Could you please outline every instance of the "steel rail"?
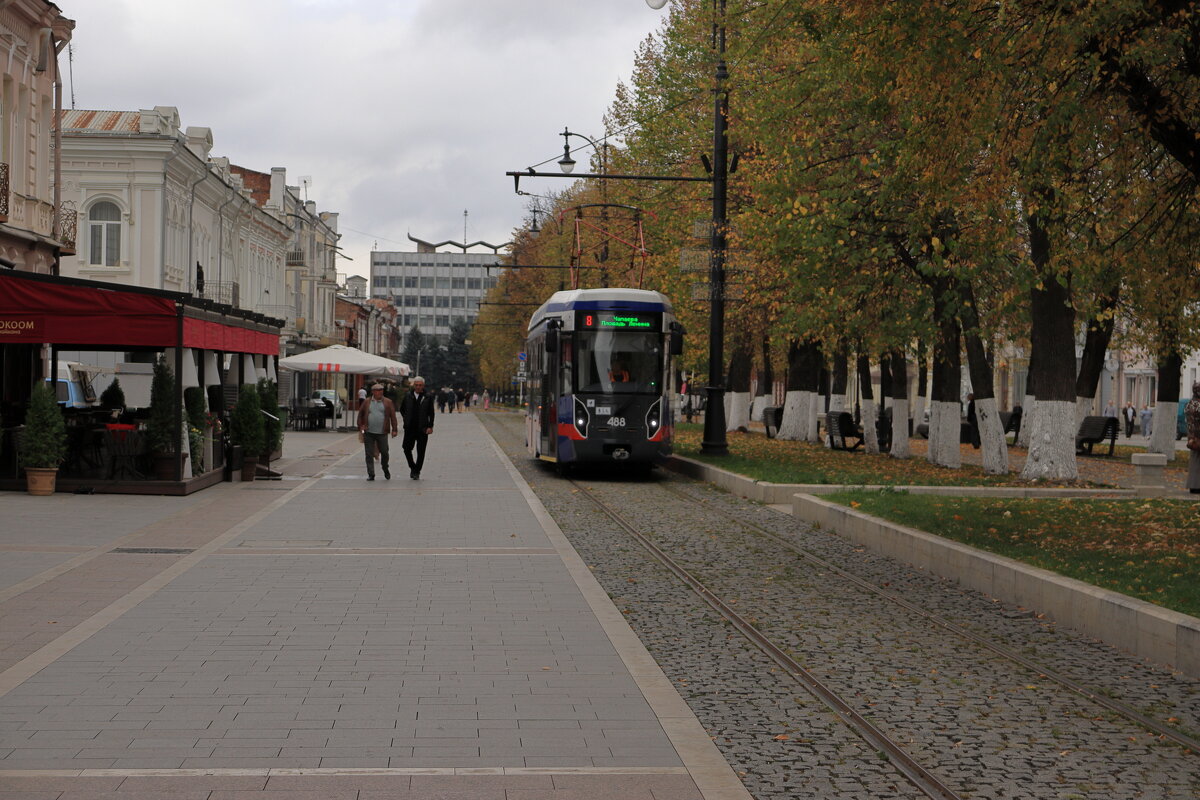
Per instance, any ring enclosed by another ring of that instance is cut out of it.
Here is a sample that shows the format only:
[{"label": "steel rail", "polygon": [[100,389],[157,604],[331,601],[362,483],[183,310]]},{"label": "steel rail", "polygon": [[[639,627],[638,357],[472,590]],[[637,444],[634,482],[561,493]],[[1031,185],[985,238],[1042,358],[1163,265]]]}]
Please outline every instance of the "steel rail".
[{"label": "steel rail", "polygon": [[1139,712],[1131,706],[1101,694],[1016,652],[934,614],[892,592],[853,574],[812,553],[765,528],[727,513],[705,500],[693,497],[673,487],[659,484],[660,488],[692,503],[700,502],[719,515],[772,540],[790,550],[816,566],[833,573],[859,587],[886,599],[924,618],[932,624],[978,644],[994,653],[1019,664],[1040,677],[1054,682],[1076,694],[1128,719],[1152,732],[1170,740],[1191,751],[1200,754],[1200,741]]},{"label": "steel rail", "polygon": [[593,495],[588,488],[574,480],[569,481],[670,571],[730,623],[746,638],[760,649],[785,672],[830,709],[852,730],[872,747],[886,755],[899,772],[927,797],[937,800],[964,800],[960,795],[923,767],[904,749],[879,728],[860,714],[833,691],[713,593],[706,586],[603,501]]}]

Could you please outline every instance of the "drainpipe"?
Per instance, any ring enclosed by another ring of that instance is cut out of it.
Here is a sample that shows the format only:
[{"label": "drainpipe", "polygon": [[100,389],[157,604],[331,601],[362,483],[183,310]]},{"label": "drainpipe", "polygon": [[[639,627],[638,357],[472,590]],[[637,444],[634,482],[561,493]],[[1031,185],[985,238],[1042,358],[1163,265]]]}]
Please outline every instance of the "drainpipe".
[{"label": "drainpipe", "polygon": [[59,50],[53,39],[52,30],[48,27],[41,30],[47,52],[53,49],[54,121],[54,148],[53,171],[54,185],[52,202],[53,210],[51,238],[56,242],[51,273],[56,276],[60,274],[61,247],[59,245],[62,225],[61,214],[61,148],[62,106],[62,85],[58,57]]}]

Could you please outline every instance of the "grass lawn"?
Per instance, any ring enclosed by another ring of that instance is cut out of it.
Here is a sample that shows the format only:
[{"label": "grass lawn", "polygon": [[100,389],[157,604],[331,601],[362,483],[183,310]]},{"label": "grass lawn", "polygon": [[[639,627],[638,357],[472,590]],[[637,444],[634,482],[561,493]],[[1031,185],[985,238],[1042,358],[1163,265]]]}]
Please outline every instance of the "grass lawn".
[{"label": "grass lawn", "polygon": [[893,521],[1200,618],[1200,502],[1168,499],[1072,499],[960,498],[908,494],[902,491],[869,491],[857,490],[822,497]]},{"label": "grass lawn", "polygon": [[[684,424],[675,426],[674,453],[760,480],[777,483],[865,485],[1029,486],[1015,474],[1000,476],[988,475],[978,466],[967,465],[955,470],[934,465],[923,458],[895,459],[887,455],[868,455],[860,450],[852,453],[827,449],[821,444],[770,439],[759,433],[727,433],[729,455],[721,457],[702,455],[699,451],[703,433],[702,424]],[[1065,483],[1039,482],[1039,486],[1095,487],[1100,484],[1078,481]]]}]

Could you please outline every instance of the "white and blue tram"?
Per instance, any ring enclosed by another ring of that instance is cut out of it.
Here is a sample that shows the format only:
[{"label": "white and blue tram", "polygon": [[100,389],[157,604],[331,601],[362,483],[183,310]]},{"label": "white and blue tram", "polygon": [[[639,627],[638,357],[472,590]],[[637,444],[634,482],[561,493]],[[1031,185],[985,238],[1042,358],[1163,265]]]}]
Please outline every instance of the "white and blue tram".
[{"label": "white and blue tram", "polygon": [[674,420],[672,404],[672,356],[682,353],[683,330],[674,317],[670,300],[661,293],[636,288],[584,289],[557,292],[532,315],[526,347],[529,397],[526,417],[527,445],[533,457],[557,463],[560,473],[575,463],[635,464],[646,468],[670,453]]}]

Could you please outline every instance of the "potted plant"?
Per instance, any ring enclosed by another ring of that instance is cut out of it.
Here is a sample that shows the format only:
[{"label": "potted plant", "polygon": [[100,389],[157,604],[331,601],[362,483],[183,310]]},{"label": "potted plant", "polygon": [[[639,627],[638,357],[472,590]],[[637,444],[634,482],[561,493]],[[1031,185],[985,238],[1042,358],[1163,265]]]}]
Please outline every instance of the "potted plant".
[{"label": "potted plant", "polygon": [[52,390],[46,382],[40,380],[33,391],[20,441],[19,458],[27,477],[27,492],[32,495],[51,495],[55,492],[57,470],[66,455],[66,429],[62,414]]},{"label": "potted plant", "polygon": [[149,417],[146,424],[146,433],[148,448],[154,459],[156,480],[171,480],[175,478],[175,464],[180,441],[180,433],[177,427],[176,414],[180,402],[175,390],[174,376],[164,357],[155,362],[152,380]]},{"label": "potted plant", "polygon": [[230,424],[230,433],[231,443],[242,448],[243,458],[242,481],[254,481],[258,458],[264,451],[266,439],[260,400],[256,386],[252,384],[245,384],[240,387],[238,400],[233,412]]},{"label": "potted plant", "polygon": [[205,397],[204,390],[199,387],[189,387],[184,390],[184,402],[192,463],[192,472],[193,476],[201,474],[207,462],[205,450],[205,432],[208,426],[207,415],[205,411]]},{"label": "potted plant", "polygon": [[111,411],[114,419],[125,410],[126,400],[118,379],[114,377],[110,384],[101,394],[99,401],[100,406]]},{"label": "potted plant", "polygon": [[278,390],[276,382],[267,378],[263,378],[258,380],[257,389],[259,396],[261,410],[271,414],[275,419],[262,415],[264,426],[265,442],[262,454],[274,459],[282,444],[284,427],[284,410],[278,405]]}]

